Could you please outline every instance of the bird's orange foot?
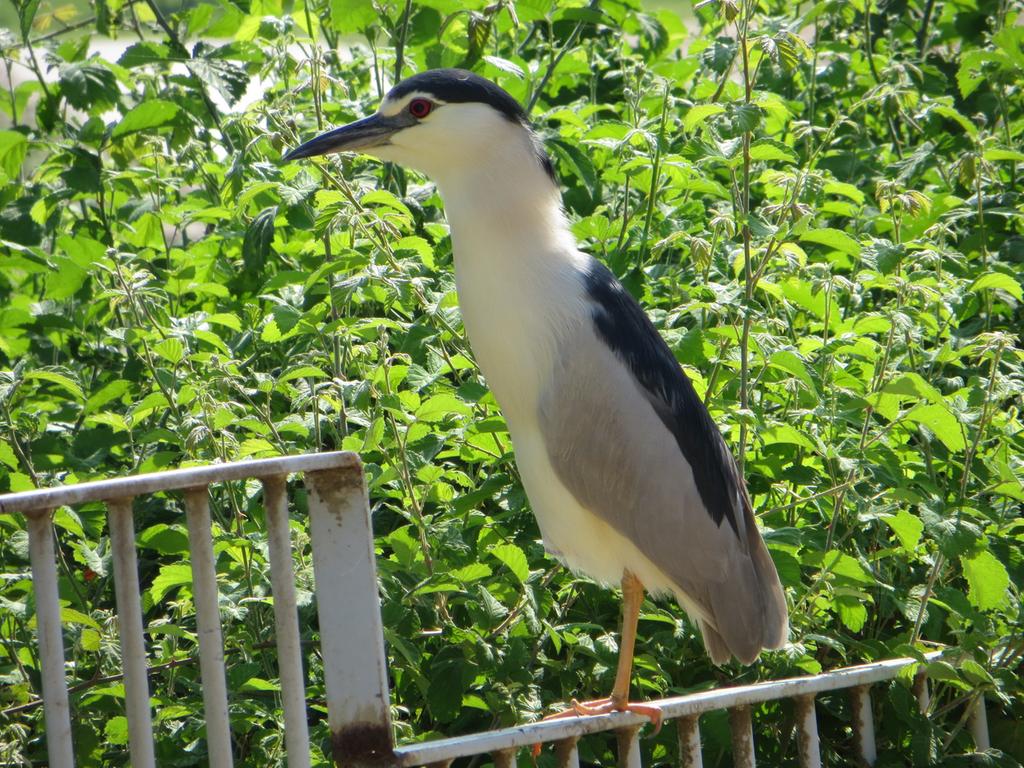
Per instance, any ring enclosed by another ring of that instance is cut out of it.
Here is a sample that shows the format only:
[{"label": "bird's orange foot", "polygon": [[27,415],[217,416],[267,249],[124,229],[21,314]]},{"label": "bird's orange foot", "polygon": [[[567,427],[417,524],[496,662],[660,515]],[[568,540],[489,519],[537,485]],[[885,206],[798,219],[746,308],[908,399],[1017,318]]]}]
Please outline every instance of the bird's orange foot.
[{"label": "bird's orange foot", "polygon": [[[571,700],[567,709],[554,713],[542,719],[546,721],[574,716],[589,716],[605,714],[621,711],[634,713],[648,718],[653,728],[652,735],[658,735],[662,726],[662,713],[659,707],[646,704],[629,702],[617,703],[611,698],[607,698],[592,701],[582,702],[575,699]],[[536,759],[541,750],[541,744],[533,744],[531,752]]]}]

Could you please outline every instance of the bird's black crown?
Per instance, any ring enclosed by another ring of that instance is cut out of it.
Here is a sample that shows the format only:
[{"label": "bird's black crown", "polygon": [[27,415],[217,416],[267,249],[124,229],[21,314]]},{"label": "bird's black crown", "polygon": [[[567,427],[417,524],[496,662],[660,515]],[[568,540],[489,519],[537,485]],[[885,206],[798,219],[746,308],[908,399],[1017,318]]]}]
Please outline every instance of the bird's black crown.
[{"label": "bird's black crown", "polygon": [[460,69],[447,68],[430,70],[413,75],[396,85],[388,94],[388,100],[396,100],[416,91],[431,95],[442,101],[449,103],[460,103],[475,102],[487,104],[511,120],[529,126],[529,118],[520,103],[498,85],[472,72]]}]

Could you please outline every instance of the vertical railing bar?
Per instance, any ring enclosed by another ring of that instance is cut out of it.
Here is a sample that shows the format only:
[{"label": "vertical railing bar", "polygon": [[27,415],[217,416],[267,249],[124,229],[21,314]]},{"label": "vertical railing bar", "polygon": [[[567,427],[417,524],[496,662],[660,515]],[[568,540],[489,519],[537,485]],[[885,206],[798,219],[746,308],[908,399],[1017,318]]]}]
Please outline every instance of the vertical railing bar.
[{"label": "vertical railing bar", "polygon": [[559,768],[579,768],[578,741],[577,737],[562,739],[555,742],[554,750],[556,759],[556,763]]},{"label": "vertical railing bar", "polygon": [[628,727],[615,729],[617,741],[618,763],[618,768],[642,768],[642,762],[639,741],[639,733],[640,729],[637,725]]},{"label": "vertical railing bar", "polygon": [[279,673],[281,682],[288,766],[292,768],[308,768],[311,764],[297,607],[294,580],[285,476],[273,476],[262,479],[264,492],[272,586]]},{"label": "vertical railing bar", "polygon": [[755,757],[750,708],[747,704],[729,708],[729,715],[733,757],[734,768],[755,768]]},{"label": "vertical railing bar", "polygon": [[979,692],[972,704],[968,724],[977,752],[985,752],[991,748],[984,693]]},{"label": "vertical railing bar", "polygon": [[516,768],[517,764],[517,749],[508,749],[494,752],[492,756],[494,764],[494,768]]},{"label": "vertical railing bar", "polygon": [[853,728],[859,757],[866,766],[873,766],[877,758],[877,754],[872,705],[869,685],[860,685],[850,688],[850,693],[853,713]]},{"label": "vertical railing bar", "polygon": [[137,768],[150,768],[155,766],[152,719],[142,612],[140,602],[141,593],[138,576],[132,506],[132,498],[108,499],[110,537],[113,553],[114,580],[125,691],[125,707],[129,730],[129,747],[132,767]]},{"label": "vertical railing bar", "polygon": [[327,661],[324,669],[329,725],[335,763],[350,768],[384,762],[392,758],[394,749],[379,594],[367,491],[361,465],[305,473],[304,480],[307,488],[320,634],[321,653]]},{"label": "vertical railing bar", "polygon": [[701,739],[699,727],[699,715],[690,715],[681,717],[676,720],[680,761],[681,768],[702,768],[703,764],[702,759]]},{"label": "vertical railing bar", "polygon": [[815,696],[811,694],[796,696],[794,700],[797,718],[799,765],[803,768],[821,768],[820,746],[815,707]]},{"label": "vertical railing bar", "polygon": [[40,654],[48,762],[50,768],[72,768],[74,764],[68,693],[64,671],[64,655],[54,543],[51,526],[52,510],[41,510],[27,515],[29,550],[36,607],[38,641]]},{"label": "vertical railing bar", "polygon": [[928,680],[926,672],[920,671],[913,678],[912,690],[917,701],[920,714],[927,715],[930,705],[930,696]]},{"label": "vertical railing bar", "polygon": [[200,655],[200,667],[207,734],[209,764],[215,768],[229,768],[232,764],[230,726],[220,621],[219,600],[213,551],[208,488],[204,486],[185,490],[185,498],[190,545],[193,582]]}]

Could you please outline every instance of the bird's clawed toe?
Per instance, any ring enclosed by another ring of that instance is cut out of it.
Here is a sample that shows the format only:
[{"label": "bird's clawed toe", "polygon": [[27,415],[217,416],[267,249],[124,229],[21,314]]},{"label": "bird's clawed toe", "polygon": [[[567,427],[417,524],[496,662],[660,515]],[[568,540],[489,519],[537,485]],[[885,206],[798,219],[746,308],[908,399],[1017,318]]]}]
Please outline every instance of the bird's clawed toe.
[{"label": "bird's clawed toe", "polygon": [[579,716],[606,714],[612,712],[631,712],[648,718],[653,728],[652,735],[657,735],[662,725],[662,713],[659,707],[652,705],[634,702],[616,702],[612,697],[589,702],[580,702],[574,699],[570,703],[570,710]]},{"label": "bird's clawed toe", "polygon": [[[618,712],[630,712],[648,718],[653,728],[651,735],[655,736],[660,732],[663,720],[662,712],[659,707],[647,704],[631,702],[618,702],[610,698],[581,702],[573,698],[566,709],[544,717],[544,721],[559,719],[575,716],[593,716]],[[531,752],[534,758],[539,755],[542,745],[538,743],[533,745]]]}]

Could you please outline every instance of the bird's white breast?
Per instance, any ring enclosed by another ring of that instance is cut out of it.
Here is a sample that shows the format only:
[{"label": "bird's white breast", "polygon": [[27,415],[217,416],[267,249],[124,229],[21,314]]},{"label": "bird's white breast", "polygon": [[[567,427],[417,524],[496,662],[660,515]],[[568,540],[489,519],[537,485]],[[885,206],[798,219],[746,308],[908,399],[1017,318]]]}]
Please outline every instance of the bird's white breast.
[{"label": "bird's white breast", "polygon": [[592,322],[592,305],[587,296],[584,281],[590,258],[577,250],[567,231],[548,233],[543,227],[526,233],[515,225],[519,217],[464,216],[470,202],[446,196],[456,262],[456,280],[463,322],[477,361],[500,406],[514,443],[516,461],[547,548],[569,566],[605,584],[617,584],[626,570],[636,573],[651,591],[669,591],[672,583],[628,539],[583,506],[561,482],[551,462],[539,422],[540,399],[553,380],[552,372],[570,339],[578,337],[579,325]]}]

